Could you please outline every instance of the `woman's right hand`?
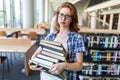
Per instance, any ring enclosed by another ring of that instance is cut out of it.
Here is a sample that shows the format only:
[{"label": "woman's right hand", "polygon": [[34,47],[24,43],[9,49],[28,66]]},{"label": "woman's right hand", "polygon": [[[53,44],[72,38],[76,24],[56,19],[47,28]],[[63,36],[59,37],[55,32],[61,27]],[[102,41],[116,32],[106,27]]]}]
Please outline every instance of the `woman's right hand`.
[{"label": "woman's right hand", "polygon": [[[44,67],[39,66],[38,64],[33,64],[30,60],[28,63],[30,69],[33,70],[41,71],[45,71],[46,70],[42,68]],[[33,55],[32,54],[31,60],[35,58],[37,55],[41,53],[42,49],[40,46]]]},{"label": "woman's right hand", "polygon": [[39,64],[33,64],[32,62],[28,62],[29,66],[29,67],[31,70],[35,70],[39,71],[43,70],[43,68],[39,66],[37,65]]},{"label": "woman's right hand", "polygon": [[[33,64],[30,60],[28,63],[30,69],[32,70],[36,70],[40,71],[44,69],[43,68],[39,66],[37,65],[39,64]],[[33,59],[39,54],[41,54],[39,53],[43,50],[41,49],[43,48],[39,47],[32,56],[31,59]]]}]

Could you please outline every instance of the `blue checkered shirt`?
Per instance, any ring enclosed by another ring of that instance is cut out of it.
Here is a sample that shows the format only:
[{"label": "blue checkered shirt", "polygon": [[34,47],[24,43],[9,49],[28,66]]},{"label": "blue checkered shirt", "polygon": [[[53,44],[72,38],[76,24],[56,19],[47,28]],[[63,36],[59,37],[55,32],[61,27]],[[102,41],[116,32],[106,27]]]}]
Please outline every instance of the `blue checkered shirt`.
[{"label": "blue checkered shirt", "polygon": [[[68,49],[67,58],[69,62],[70,63],[74,63],[76,60],[76,54],[81,52],[85,52],[85,49],[82,37],[79,33],[73,32],[69,32],[68,35],[69,37],[67,41],[67,47]],[[66,70],[66,80],[78,80],[78,72],[74,71]],[[48,33],[48,37],[47,35],[45,39],[48,40],[52,41],[53,40],[54,40],[58,32],[59,31],[49,34]]]}]

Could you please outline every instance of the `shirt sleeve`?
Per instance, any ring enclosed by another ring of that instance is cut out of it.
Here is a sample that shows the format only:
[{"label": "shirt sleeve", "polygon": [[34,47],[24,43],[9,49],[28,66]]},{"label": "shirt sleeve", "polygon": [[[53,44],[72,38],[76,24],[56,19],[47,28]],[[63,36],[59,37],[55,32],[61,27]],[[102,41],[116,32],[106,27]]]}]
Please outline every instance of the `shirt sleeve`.
[{"label": "shirt sleeve", "polygon": [[50,40],[50,34],[49,34],[43,39],[47,40]]},{"label": "shirt sleeve", "polygon": [[80,36],[79,35],[75,42],[74,47],[75,45],[74,50],[75,48],[75,53],[85,52],[85,48],[83,40],[84,39]]}]

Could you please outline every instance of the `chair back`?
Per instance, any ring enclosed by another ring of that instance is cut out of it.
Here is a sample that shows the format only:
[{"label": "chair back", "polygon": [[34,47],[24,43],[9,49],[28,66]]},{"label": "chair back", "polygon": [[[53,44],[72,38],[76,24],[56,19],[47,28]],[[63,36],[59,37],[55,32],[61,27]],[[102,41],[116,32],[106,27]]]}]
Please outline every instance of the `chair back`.
[{"label": "chair back", "polygon": [[38,37],[36,32],[29,32],[28,37],[32,40],[37,40]]},{"label": "chair back", "polygon": [[17,38],[22,37],[21,31],[17,31],[17,32],[13,34],[13,37]]}]

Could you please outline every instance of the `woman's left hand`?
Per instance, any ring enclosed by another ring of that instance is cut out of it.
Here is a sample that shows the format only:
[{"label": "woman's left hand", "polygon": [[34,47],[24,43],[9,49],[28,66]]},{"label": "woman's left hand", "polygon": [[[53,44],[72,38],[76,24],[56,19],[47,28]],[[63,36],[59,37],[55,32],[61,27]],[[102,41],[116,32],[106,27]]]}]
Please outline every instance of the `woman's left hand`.
[{"label": "woman's left hand", "polygon": [[55,63],[57,64],[53,64],[51,68],[49,70],[50,73],[55,74],[59,74],[63,71],[65,67],[65,63]]}]

